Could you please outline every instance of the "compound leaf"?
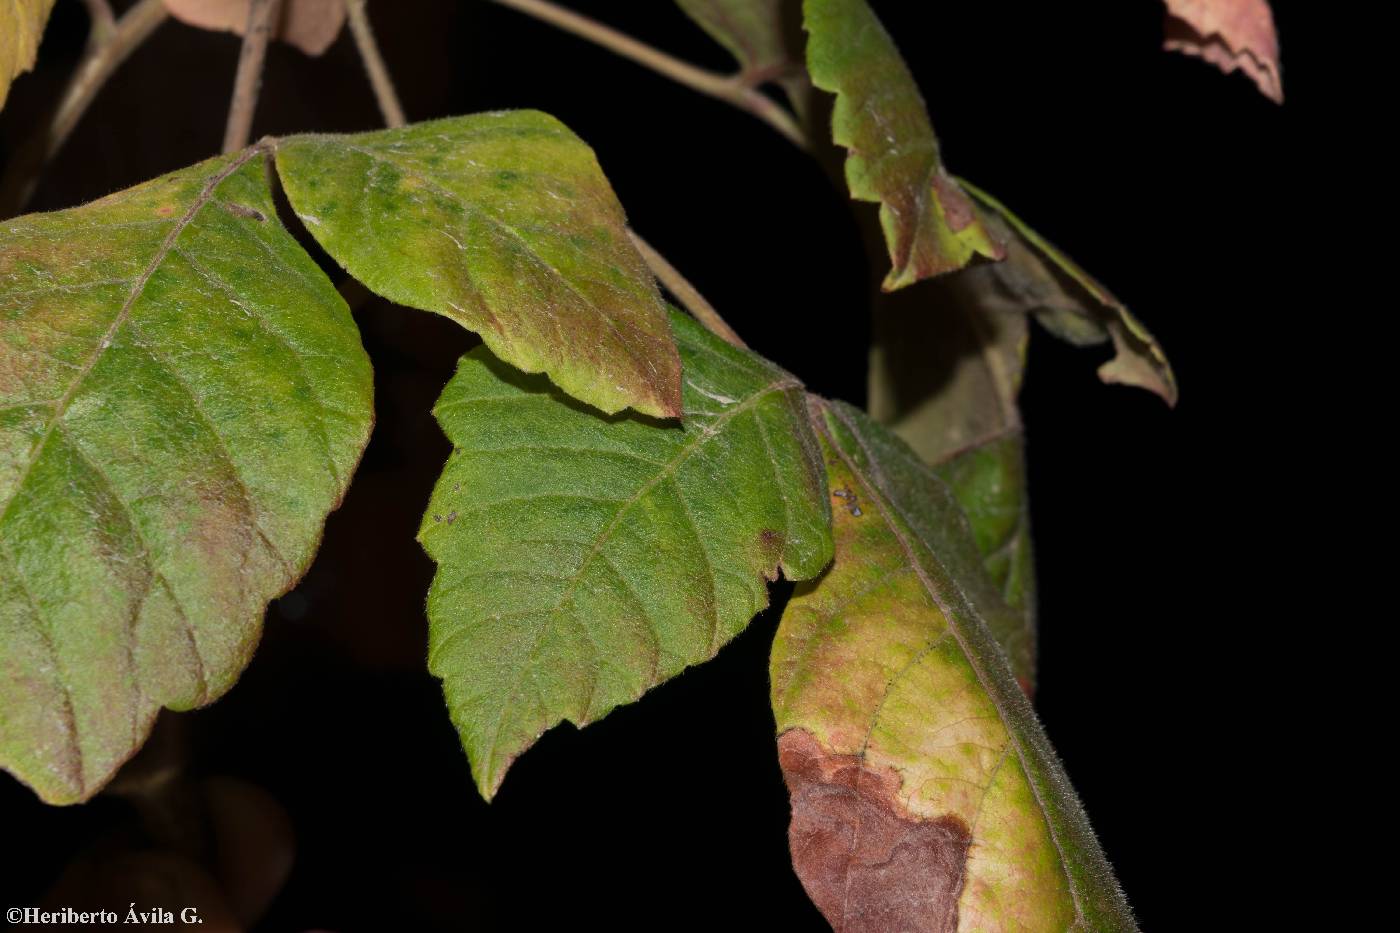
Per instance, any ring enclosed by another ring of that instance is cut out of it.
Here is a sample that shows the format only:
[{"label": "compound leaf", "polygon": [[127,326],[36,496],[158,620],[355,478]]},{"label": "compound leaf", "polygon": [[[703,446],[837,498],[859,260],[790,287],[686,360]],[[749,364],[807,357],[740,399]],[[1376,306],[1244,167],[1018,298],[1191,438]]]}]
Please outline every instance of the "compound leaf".
[{"label": "compound leaf", "polygon": [[836,94],[832,120],[832,140],[848,150],[845,172],[852,198],[880,203],[880,218],[892,264],[883,288],[891,291],[932,276],[963,267],[976,255],[1000,259],[1002,247],[982,224],[970,200],[942,165],[938,145],[919,89],[888,33],[864,0],[804,0],[804,23],[808,34],[807,59],[810,78],[816,87]]},{"label": "compound leaf", "polygon": [[565,392],[610,414],[628,406],[648,415],[671,417],[681,412],[680,363],[656,284],[627,235],[623,213],[590,148],[554,118],[532,110],[471,115],[356,135],[288,137],[277,144],[276,162],[292,207],[324,249],[366,286],[396,303],[443,314],[478,334],[497,357],[529,373],[543,372]]},{"label": "compound leaf", "polygon": [[987,614],[1002,611],[948,492],[902,443],[849,406],[818,404],[817,416],[833,497],[836,552],[832,568],[817,581],[800,585],[785,611],[773,648],[771,675],[780,759],[793,803],[790,842],[795,868],[810,896],[837,930],[1133,930],[1132,917],[1063,772],[990,630]]},{"label": "compound leaf", "polygon": [[41,37],[55,0],[8,0],[0,6],[0,109],[5,104],[10,86],[15,78],[33,67]]},{"label": "compound leaf", "polygon": [[731,347],[677,312],[670,317],[686,370],[683,423],[660,422],[630,414],[603,417],[570,401],[542,380],[505,367],[482,348],[465,356],[434,411],[455,449],[434,492],[419,538],[439,566],[429,595],[430,670],[443,680],[446,699],[483,796],[493,796],[512,761],[561,719],[584,725],[714,653],[768,603],[766,584],[781,569],[789,579],[807,579],[819,573],[831,556],[830,513],[821,463],[807,420],[801,387],[791,375],[750,353]]},{"label": "compound leaf", "polygon": [[330,282],[277,220],[261,149],[204,162],[79,208],[0,223],[0,763],[52,803],[74,802],[91,796],[142,743],[159,708],[189,709],[226,692],[251,656],[267,601],[290,588],[312,560],[326,514],[338,504],[367,440],[372,416],[370,367],[348,309]]}]

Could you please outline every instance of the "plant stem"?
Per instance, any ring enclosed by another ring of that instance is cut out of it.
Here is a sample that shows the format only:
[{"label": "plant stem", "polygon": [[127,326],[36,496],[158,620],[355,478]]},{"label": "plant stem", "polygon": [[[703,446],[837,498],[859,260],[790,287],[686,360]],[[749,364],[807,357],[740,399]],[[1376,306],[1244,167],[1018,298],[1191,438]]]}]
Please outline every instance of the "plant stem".
[{"label": "plant stem", "polygon": [[706,328],[735,347],[746,348],[746,344],[738,334],[722,317],[718,312],[672,264],[639,235],[629,229],[629,235],[651,270],[663,286]]},{"label": "plant stem", "polygon": [[116,31],[116,20],[112,9],[107,0],[84,0],[91,22],[91,29],[88,40],[89,45],[100,44],[106,41]]},{"label": "plant stem", "polygon": [[252,122],[259,94],[267,47],[274,19],[280,7],[280,0],[251,0],[235,78],[222,151],[227,154],[247,147],[250,138]]},{"label": "plant stem", "polygon": [[545,0],[492,0],[497,3],[534,17],[610,50],[694,90],[727,102],[765,121],[800,148],[807,148],[806,136],[794,117],[779,105],[755,88],[744,74],[726,75],[703,69],[656,49],[606,25]]},{"label": "plant stem", "polygon": [[345,0],[350,28],[385,122],[390,128],[403,127],[406,123],[406,118],[384,61],[380,53],[366,9],[366,0]]},{"label": "plant stem", "polygon": [[9,216],[21,210],[31,197],[45,165],[61,148],[106,81],[122,62],[152,34],[169,16],[162,0],[140,0],[108,28],[104,19],[112,13],[104,0],[89,0],[88,7],[94,17],[91,37],[88,46],[47,126],[30,134],[26,142],[7,165],[3,181],[0,185],[0,216]]}]

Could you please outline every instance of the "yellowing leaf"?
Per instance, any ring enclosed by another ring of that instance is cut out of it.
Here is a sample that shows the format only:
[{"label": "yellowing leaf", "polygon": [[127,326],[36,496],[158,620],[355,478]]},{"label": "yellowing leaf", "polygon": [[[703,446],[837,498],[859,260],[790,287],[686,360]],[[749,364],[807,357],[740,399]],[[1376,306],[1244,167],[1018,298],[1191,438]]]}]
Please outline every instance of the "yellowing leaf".
[{"label": "yellowing leaf", "polygon": [[1166,0],[1167,14],[1165,48],[1196,56],[1215,65],[1227,74],[1238,69],[1250,77],[1265,96],[1281,104],[1283,95],[1278,41],[1268,0]]},{"label": "yellowing leaf", "polygon": [[0,222],[0,764],[53,803],[90,798],[143,742],[160,707],[189,710],[225,693],[252,656],[267,601],[287,590],[309,566],[327,513],[338,504],[369,435],[371,412],[371,369],[348,309],[336,290],[277,219],[262,152],[255,149],[198,164],[80,208]]},{"label": "yellowing leaf", "polygon": [[793,802],[790,843],[795,868],[807,891],[836,931],[1134,930],[1131,914],[1060,766],[989,628],[987,615],[1005,611],[982,572],[975,545],[947,491],[903,444],[852,408],[818,404],[817,415],[834,503],[835,557],[831,569],[815,582],[802,584],[785,610],[773,648],[771,675],[780,760]]},{"label": "yellowing leaf", "polygon": [[[347,16],[345,0],[282,0],[277,23],[271,37],[290,44],[309,56],[318,56],[324,53],[339,35]],[[216,31],[227,31],[242,36],[246,29],[251,0],[163,0],[165,6],[174,18],[194,27]]]},{"label": "yellowing leaf", "polygon": [[819,455],[807,424],[802,388],[788,373],[746,351],[733,348],[677,312],[671,318],[685,365],[684,418],[680,425],[629,415],[602,417],[559,394],[542,379],[523,376],[479,349],[465,356],[434,411],[455,448],[434,491],[419,537],[439,566],[428,600],[431,671],[443,680],[446,698],[483,796],[493,796],[512,761],[561,719],[584,725],[715,653],[768,604],[766,583],[781,570],[790,580],[814,577],[831,559],[830,516]]},{"label": "yellowing leaf", "polygon": [[497,357],[529,373],[543,372],[567,393],[610,414],[628,406],[648,415],[676,417],[681,407],[680,363],[656,283],[628,237],[623,213],[591,149],[554,118],[532,110],[472,115],[349,136],[296,136],[278,142],[276,162],[291,204],[321,246],[367,287],[397,303],[442,314],[478,333]]},{"label": "yellowing leaf", "polygon": [[923,279],[963,267],[977,255],[1000,259],[1003,249],[982,224],[970,200],[943,167],[934,133],[920,91],[889,35],[864,0],[804,0],[808,71],[815,87],[837,94],[832,117],[832,140],[847,149],[846,176],[852,198],[880,203],[880,218],[892,265],[883,287],[891,291]]},{"label": "yellowing leaf", "polygon": [[10,86],[15,78],[33,67],[43,31],[55,0],[4,0],[0,5],[0,109],[5,104]]}]

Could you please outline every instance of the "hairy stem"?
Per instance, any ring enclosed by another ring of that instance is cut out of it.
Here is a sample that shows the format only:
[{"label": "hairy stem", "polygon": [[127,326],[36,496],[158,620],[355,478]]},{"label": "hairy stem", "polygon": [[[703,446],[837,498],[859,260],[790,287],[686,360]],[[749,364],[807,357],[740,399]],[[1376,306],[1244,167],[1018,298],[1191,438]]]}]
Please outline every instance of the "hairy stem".
[{"label": "hairy stem", "polygon": [[395,88],[379,50],[366,9],[366,0],[345,0],[350,28],[385,122],[390,128],[403,127],[406,123],[406,119]]},{"label": "hairy stem", "polygon": [[675,297],[688,312],[710,331],[732,345],[741,348],[747,348],[746,344],[738,334],[722,317],[718,312],[675,267],[643,238],[629,229],[629,235],[658,281]]},{"label": "hairy stem", "polygon": [[251,0],[247,22],[239,57],[222,150],[226,154],[245,148],[250,140],[252,122],[260,90],[267,47],[274,21],[282,0]]},{"label": "hairy stem", "polygon": [[0,187],[0,216],[9,216],[22,210],[32,196],[44,167],[62,147],[85,112],[107,80],[123,61],[152,34],[169,16],[162,0],[141,0],[108,27],[105,19],[112,14],[104,0],[90,0],[88,6],[93,16],[93,31],[86,50],[47,125],[29,135],[24,145],[10,160]]},{"label": "hairy stem", "polygon": [[806,136],[794,117],[782,107],[759,91],[743,74],[726,75],[703,69],[656,49],[606,25],[545,0],[492,0],[497,3],[529,15],[599,45],[692,89],[740,108],[765,121],[800,148],[807,148]]}]

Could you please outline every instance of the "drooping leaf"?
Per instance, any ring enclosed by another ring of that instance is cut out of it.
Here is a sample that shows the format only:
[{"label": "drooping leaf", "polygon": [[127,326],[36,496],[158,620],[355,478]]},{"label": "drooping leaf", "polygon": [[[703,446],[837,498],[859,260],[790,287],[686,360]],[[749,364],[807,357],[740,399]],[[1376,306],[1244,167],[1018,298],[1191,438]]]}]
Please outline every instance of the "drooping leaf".
[{"label": "drooping leaf", "polygon": [[1098,369],[1102,381],[1137,386],[1152,391],[1172,406],[1178,399],[1178,386],[1164,351],[1144,325],[1115,297],[1070,259],[1019,219],[994,197],[964,181],[963,185],[991,216],[984,215],[984,221],[1009,245],[1007,260],[991,268],[984,277],[995,279],[996,294],[1003,303],[1035,314],[1040,322],[1059,337],[1079,346],[1112,341],[1116,356]]},{"label": "drooping leaf", "polygon": [[542,372],[567,393],[610,414],[627,406],[654,416],[677,416],[681,407],[680,363],[656,284],[626,233],[624,215],[590,148],[552,117],[531,110],[480,114],[349,136],[294,136],[278,142],[277,165],[293,208],[321,245],[357,279],[393,302],[446,315],[478,334],[497,357],[527,372]]},{"label": "drooping leaf", "polygon": [[801,387],[792,376],[750,353],[731,347],[679,313],[671,315],[686,370],[683,423],[659,422],[630,414],[602,417],[555,392],[544,380],[510,370],[481,348],[465,356],[434,411],[455,448],[434,491],[419,539],[439,566],[429,597],[430,670],[443,680],[446,698],[483,796],[492,797],[513,760],[562,719],[584,725],[714,653],[768,603],[766,584],[781,569],[789,579],[808,579],[821,571],[831,556],[830,515],[819,454],[807,423]]},{"label": "drooping leaf", "polygon": [[853,198],[880,203],[880,218],[892,264],[883,288],[893,290],[932,276],[963,267],[977,255],[999,259],[1002,247],[982,224],[972,203],[942,166],[938,145],[920,91],[887,32],[864,0],[804,0],[808,68],[813,85],[837,95],[832,116],[832,139],[847,150],[846,179]]},{"label": "drooping leaf", "polygon": [[883,304],[876,316],[869,379],[870,414],[888,426],[947,479],[971,523],[990,574],[1009,605],[1020,613],[1020,624],[995,631],[1023,687],[1029,692],[1035,681],[1035,593],[1033,556],[1025,482],[1022,426],[1017,404],[1028,341],[1027,317],[1023,306],[1004,297],[998,276],[1018,259],[1025,247],[1010,239],[1005,262],[982,265],[924,283]]},{"label": "drooping leaf", "polygon": [[[344,25],[347,14],[345,0],[282,0],[271,37],[287,43],[314,58],[324,53],[336,39]],[[226,31],[241,36],[246,30],[251,0],[163,0],[164,5],[173,17],[191,26],[214,31]]]},{"label": "drooping leaf", "polygon": [[338,504],[369,435],[372,385],[369,363],[348,310],[332,285],[278,221],[261,151],[254,149],[190,167],[83,207],[0,222],[0,763],[52,803],[89,798],[142,743],[159,708],[189,709],[224,694],[251,657],[267,601],[288,589],[310,564],[326,514]]},{"label": "drooping leaf", "polygon": [[790,840],[795,868],[810,896],[837,931],[1135,930],[1130,912],[1063,772],[990,630],[987,614],[1001,611],[971,539],[943,485],[899,441],[852,408],[836,405],[818,411],[834,509],[836,552],[832,568],[816,582],[802,584],[786,609],[774,644],[771,674],[780,759],[793,804]]},{"label": "drooping leaf", "polygon": [[1281,104],[1283,96],[1278,40],[1268,0],[1165,0],[1167,10],[1165,48],[1200,57],[1228,74],[1238,69],[1250,77],[1265,96]]},{"label": "drooping leaf", "polygon": [[754,84],[773,82],[780,86],[800,117],[805,120],[808,85],[800,44],[794,42],[787,13],[798,9],[793,0],[676,0],[680,8],[739,61],[742,78]]},{"label": "drooping leaf", "polygon": [[0,109],[5,104],[10,86],[15,78],[33,67],[42,34],[55,0],[5,0],[0,6]]}]

